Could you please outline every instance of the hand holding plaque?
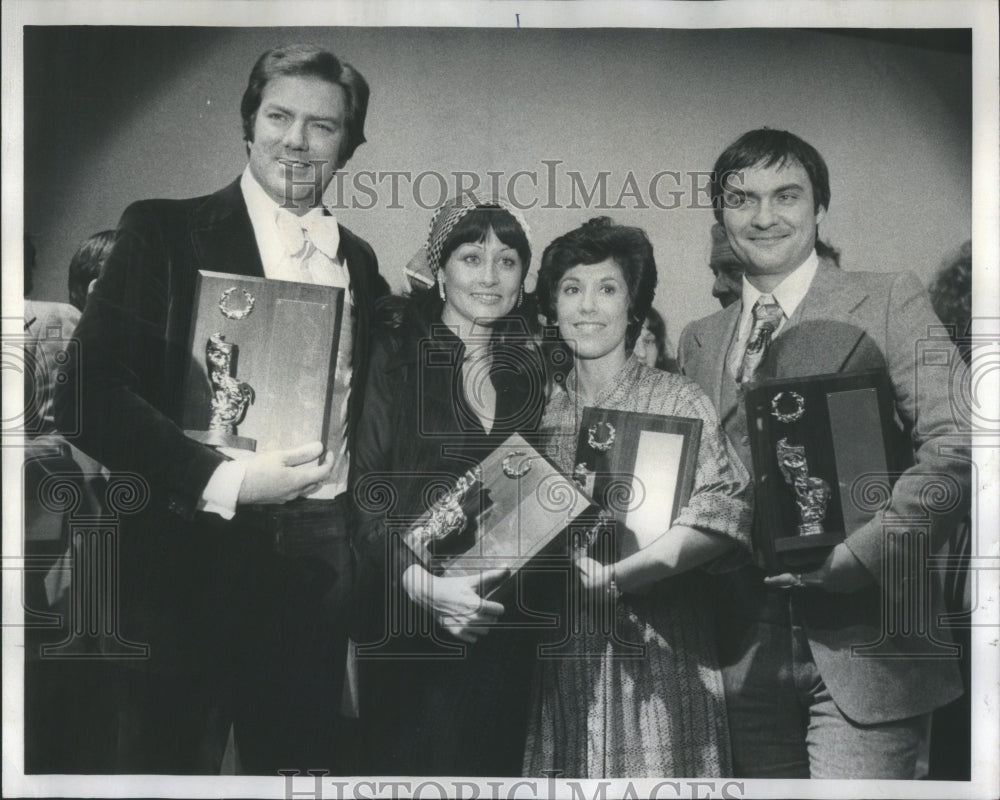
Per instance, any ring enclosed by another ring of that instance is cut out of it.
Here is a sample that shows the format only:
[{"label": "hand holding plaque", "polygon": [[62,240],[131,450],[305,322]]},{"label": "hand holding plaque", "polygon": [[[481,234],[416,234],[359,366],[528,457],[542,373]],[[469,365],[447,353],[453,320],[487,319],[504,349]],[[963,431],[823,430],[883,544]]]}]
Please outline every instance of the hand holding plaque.
[{"label": "hand holding plaque", "polygon": [[248,455],[244,462],[245,468],[244,478],[239,488],[238,504],[283,503],[301,496],[307,496],[329,478],[333,463],[329,455],[317,464],[317,460],[323,451],[323,446],[318,440],[298,447],[284,450],[273,450]]}]

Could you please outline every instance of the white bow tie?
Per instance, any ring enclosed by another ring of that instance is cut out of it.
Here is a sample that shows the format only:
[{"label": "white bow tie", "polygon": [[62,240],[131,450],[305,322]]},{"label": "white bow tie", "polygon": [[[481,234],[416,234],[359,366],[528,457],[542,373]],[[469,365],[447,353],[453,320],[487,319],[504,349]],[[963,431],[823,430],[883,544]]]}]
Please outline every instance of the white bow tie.
[{"label": "white bow tie", "polygon": [[332,261],[336,261],[339,248],[339,228],[335,216],[319,213],[312,213],[299,217],[284,209],[278,209],[276,216],[277,229],[288,254],[294,257],[301,255],[306,244],[306,232],[311,243]]}]

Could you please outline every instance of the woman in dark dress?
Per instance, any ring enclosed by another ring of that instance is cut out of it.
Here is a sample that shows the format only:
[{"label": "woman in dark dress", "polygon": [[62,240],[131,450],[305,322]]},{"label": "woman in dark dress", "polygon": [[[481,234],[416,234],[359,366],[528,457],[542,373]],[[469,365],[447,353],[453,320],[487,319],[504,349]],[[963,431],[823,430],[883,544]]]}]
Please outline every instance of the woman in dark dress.
[{"label": "woman in dark dress", "polygon": [[467,578],[433,576],[398,538],[432,502],[513,433],[529,434],[536,428],[542,413],[541,364],[532,330],[538,318],[524,297],[523,282],[532,255],[521,214],[499,201],[481,204],[462,197],[437,210],[427,242],[425,259],[437,285],[400,301],[376,336],[352,467],[352,484],[359,516],[353,539],[359,562],[357,656],[360,681],[362,771],[374,775],[519,775],[524,743],[534,640],[529,631],[518,629],[513,600],[503,595],[506,606],[481,596],[505,576],[501,570]]}]

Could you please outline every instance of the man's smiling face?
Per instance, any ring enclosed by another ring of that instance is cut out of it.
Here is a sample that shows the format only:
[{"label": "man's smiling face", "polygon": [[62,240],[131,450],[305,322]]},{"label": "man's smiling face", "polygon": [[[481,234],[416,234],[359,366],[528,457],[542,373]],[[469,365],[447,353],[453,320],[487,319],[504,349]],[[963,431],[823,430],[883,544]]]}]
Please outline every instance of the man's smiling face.
[{"label": "man's smiling face", "polygon": [[346,104],[344,90],[339,86],[313,76],[281,76],[268,81],[262,93],[261,102],[254,119],[254,137],[249,146],[250,169],[257,181],[272,199],[284,207],[294,204],[293,213],[304,213],[322,202],[322,193],[340,165],[340,153],[345,135],[344,125]]},{"label": "man's smiling face", "polygon": [[824,208],[815,208],[812,186],[806,170],[795,160],[767,167],[758,165],[741,170],[727,181],[724,197],[723,222],[731,248],[744,264],[748,278],[759,276],[774,276],[780,280],[801,265],[815,248],[816,229],[826,212]]}]

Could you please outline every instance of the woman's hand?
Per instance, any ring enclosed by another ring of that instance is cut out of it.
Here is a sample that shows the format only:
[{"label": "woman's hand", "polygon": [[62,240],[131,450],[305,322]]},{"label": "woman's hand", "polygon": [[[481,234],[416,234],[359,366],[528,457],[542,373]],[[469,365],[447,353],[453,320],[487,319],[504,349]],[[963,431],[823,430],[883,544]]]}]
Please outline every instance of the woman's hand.
[{"label": "woman's hand", "polygon": [[603,564],[587,556],[581,556],[576,561],[577,572],[581,583],[586,590],[594,592],[609,591],[614,580],[615,574],[614,564]]},{"label": "woman's hand", "polygon": [[490,628],[504,612],[504,606],[497,602],[484,599],[481,595],[508,575],[509,571],[503,568],[465,576],[445,577],[434,576],[420,565],[410,565],[402,575],[403,587],[412,601],[417,605],[433,614],[441,626],[457,639],[470,643],[487,634]]}]

